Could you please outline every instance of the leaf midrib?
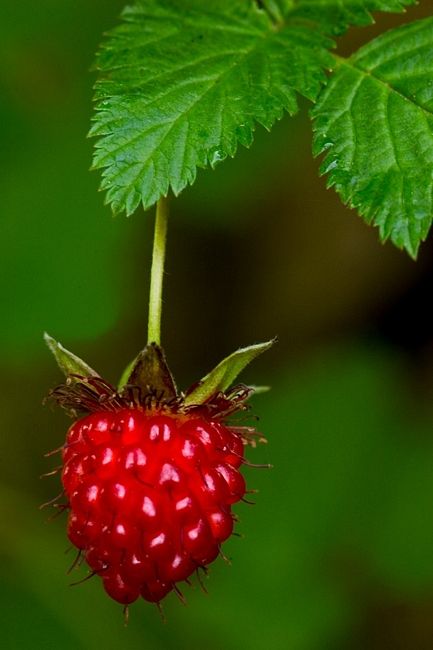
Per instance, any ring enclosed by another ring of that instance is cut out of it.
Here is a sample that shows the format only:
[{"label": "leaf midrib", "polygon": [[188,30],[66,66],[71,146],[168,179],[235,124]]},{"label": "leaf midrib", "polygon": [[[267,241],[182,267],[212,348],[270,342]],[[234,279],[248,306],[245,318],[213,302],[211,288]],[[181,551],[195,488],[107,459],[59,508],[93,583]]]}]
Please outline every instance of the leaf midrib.
[{"label": "leaf midrib", "polygon": [[359,73],[366,78],[370,77],[371,78],[382,86],[386,88],[387,92],[396,94],[400,96],[400,98],[414,106],[424,113],[428,120],[433,117],[433,111],[418,103],[399,90],[390,85],[390,83],[372,70],[366,70],[358,65],[350,58],[345,58],[333,53],[331,54],[339,66],[345,66]]}]

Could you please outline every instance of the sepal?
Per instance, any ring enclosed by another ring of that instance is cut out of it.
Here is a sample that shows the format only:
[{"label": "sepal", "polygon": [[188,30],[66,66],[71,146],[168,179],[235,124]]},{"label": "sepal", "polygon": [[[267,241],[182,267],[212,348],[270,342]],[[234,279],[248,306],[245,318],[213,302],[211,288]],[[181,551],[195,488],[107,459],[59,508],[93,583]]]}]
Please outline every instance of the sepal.
[{"label": "sepal", "polygon": [[255,385],[249,384],[248,386],[254,395],[260,395],[269,392],[271,389],[271,387],[266,385]]},{"label": "sepal", "polygon": [[152,343],[146,346],[139,354],[135,360],[129,365],[122,376],[119,385],[119,391],[123,390],[129,387],[139,387],[143,396],[152,393],[156,395],[160,394],[164,401],[169,401],[177,398],[178,394],[175,382],[167,363],[164,351],[159,345]]},{"label": "sepal", "polygon": [[237,377],[248,364],[264,352],[270,349],[277,340],[273,339],[264,343],[253,345],[236,351],[224,359],[207,375],[190,389],[185,396],[184,403],[186,407],[193,405],[203,404],[214,396],[219,393],[224,393],[233,383]]},{"label": "sepal", "polygon": [[45,342],[55,358],[59,367],[68,378],[75,375],[82,377],[99,377],[99,374],[94,370],[85,362],[77,356],[63,347],[59,342],[46,333],[44,333],[44,338]]}]

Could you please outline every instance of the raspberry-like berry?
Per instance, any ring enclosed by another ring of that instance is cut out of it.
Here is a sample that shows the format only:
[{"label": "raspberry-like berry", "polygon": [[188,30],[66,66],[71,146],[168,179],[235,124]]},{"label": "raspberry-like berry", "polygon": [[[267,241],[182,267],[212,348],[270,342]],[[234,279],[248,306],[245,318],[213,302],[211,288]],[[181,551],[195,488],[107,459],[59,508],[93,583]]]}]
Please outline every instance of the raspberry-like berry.
[{"label": "raspberry-like berry", "polygon": [[241,435],[215,419],[179,413],[167,414],[156,409],[148,410],[134,407],[92,413],[76,422],[69,430],[63,453],[63,485],[70,507],[68,534],[70,540],[84,555],[91,570],[102,578],[105,591],[115,600],[126,605],[141,597],[150,602],[159,602],[174,588],[176,583],[187,579],[200,567],[205,567],[218,556],[221,544],[233,533],[232,505],[245,495],[245,482],[238,469],[243,461],[244,447]]},{"label": "raspberry-like berry", "polygon": [[49,397],[75,419],[61,450],[63,455],[62,479],[66,503],[56,503],[62,494],[46,504],[69,512],[68,537],[79,552],[75,564],[84,558],[90,568],[89,576],[100,575],[107,594],[126,607],[139,598],[158,603],[172,590],[183,597],[177,584],[214,561],[221,552],[221,545],[233,532],[232,506],[244,497],[247,488],[239,467],[244,463],[244,446],[266,441],[252,426],[236,426],[232,417],[248,409],[247,403],[255,389],[241,384],[233,385],[234,379],[249,362],[272,345],[273,341],[240,349],[222,361],[208,374],[185,391],[178,390],[161,347],[153,341],[145,347],[123,374],[117,389],[76,356],[47,335],[45,339],[67,380],[50,391]]}]

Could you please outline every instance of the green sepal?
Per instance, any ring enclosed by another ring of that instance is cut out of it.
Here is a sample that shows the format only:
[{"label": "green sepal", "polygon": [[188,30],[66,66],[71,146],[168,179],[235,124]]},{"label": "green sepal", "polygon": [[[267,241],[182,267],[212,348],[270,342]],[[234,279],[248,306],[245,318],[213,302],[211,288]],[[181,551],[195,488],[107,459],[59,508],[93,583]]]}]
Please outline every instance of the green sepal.
[{"label": "green sepal", "polygon": [[272,389],[271,388],[270,386],[262,385],[253,385],[249,384],[247,387],[253,391],[254,395],[260,395],[268,392]]},{"label": "green sepal", "polygon": [[124,370],[118,383],[118,390],[120,393],[123,389],[128,383],[128,381],[135,366],[138,360],[138,356],[137,356],[128,364]]},{"label": "green sepal", "polygon": [[99,377],[98,373],[90,367],[90,366],[77,356],[63,347],[60,343],[46,333],[44,333],[44,338],[45,342],[55,358],[59,367],[67,377],[74,375],[78,375],[82,377]]},{"label": "green sepal", "polygon": [[218,393],[226,391],[231,385],[243,369],[252,361],[264,352],[270,349],[277,339],[273,339],[264,343],[253,345],[246,348],[239,349],[224,359],[187,394],[184,401],[185,406],[202,404]]},{"label": "green sepal", "polygon": [[135,360],[129,364],[123,374],[119,384],[119,390],[123,389],[127,386],[137,386],[142,390],[143,395],[154,392],[163,394],[165,400],[175,399],[178,395],[174,380],[166,361],[164,350],[154,342],[146,346],[139,354]]}]

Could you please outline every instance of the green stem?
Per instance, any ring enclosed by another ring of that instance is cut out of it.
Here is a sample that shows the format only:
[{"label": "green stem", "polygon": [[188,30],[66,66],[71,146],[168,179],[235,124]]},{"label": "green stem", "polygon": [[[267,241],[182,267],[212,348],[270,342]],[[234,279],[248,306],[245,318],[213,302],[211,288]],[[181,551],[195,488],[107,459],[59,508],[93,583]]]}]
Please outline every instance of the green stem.
[{"label": "green stem", "polygon": [[157,203],[155,224],[150,287],[148,323],[148,344],[153,343],[160,345],[161,333],[162,290],[163,284],[164,265],[166,248],[167,225],[168,215],[168,199],[163,197]]}]

